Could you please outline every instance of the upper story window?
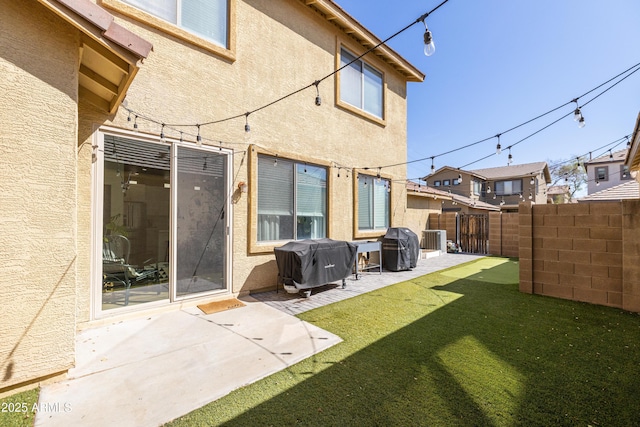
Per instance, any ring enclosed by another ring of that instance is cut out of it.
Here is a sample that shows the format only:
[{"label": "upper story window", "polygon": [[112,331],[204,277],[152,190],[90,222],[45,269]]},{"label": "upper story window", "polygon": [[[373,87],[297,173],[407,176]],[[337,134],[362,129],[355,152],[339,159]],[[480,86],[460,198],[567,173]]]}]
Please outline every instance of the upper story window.
[{"label": "upper story window", "polygon": [[340,100],[377,118],[383,119],[384,101],[383,90],[384,86],[383,79],[383,74],[368,64],[361,60],[355,60],[357,57],[342,47],[340,53],[340,67],[350,64],[340,71]]},{"label": "upper story window", "polygon": [[620,179],[623,180],[628,180],[632,179],[630,174],[629,167],[624,165],[620,165]]},{"label": "upper story window", "polygon": [[507,195],[522,194],[522,180],[510,180],[508,181],[496,181],[494,187],[494,191],[496,195]]},{"label": "upper story window", "polygon": [[600,167],[596,167],[595,170],[595,176],[597,181],[607,181],[608,179],[608,167],[606,166],[602,166]]},{"label": "upper story window", "polygon": [[327,168],[280,158],[263,155],[258,155],[258,173],[257,240],[260,242],[299,239],[313,239],[326,237],[327,211]]},{"label": "upper story window", "polygon": [[444,181],[443,179],[443,186],[450,186],[450,181],[449,179],[445,179]]},{"label": "upper story window", "polygon": [[436,180],[435,182],[434,180],[434,185],[435,187],[439,187],[441,185],[441,181],[440,180]]},{"label": "upper story window", "polygon": [[482,182],[473,180],[473,194],[475,195],[479,195],[481,194],[482,186]]},{"label": "upper story window", "polygon": [[124,2],[171,23],[196,35],[204,38],[222,47],[227,48],[228,44],[227,36],[228,32],[228,0],[121,0]]}]

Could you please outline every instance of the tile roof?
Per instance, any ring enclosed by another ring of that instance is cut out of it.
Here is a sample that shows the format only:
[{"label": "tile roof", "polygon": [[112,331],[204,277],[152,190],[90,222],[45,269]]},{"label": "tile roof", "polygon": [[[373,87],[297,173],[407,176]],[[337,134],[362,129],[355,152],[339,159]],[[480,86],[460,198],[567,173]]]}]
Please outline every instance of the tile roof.
[{"label": "tile roof", "polygon": [[586,162],[584,163],[587,165],[598,163],[602,163],[623,162],[626,158],[626,156],[628,151],[625,147],[625,149],[613,152],[610,154],[614,157],[611,159],[609,152],[606,153],[600,156]]},{"label": "tile roof", "polygon": [[630,180],[622,184],[612,187],[603,190],[589,195],[585,197],[578,199],[578,202],[605,201],[616,201],[630,199],[640,199],[640,183],[634,180]]},{"label": "tile roof", "polygon": [[546,162],[535,162],[531,163],[521,164],[490,168],[480,169],[469,171],[471,173],[482,176],[488,179],[492,179],[529,176],[533,174],[537,174],[544,170],[547,166]]}]

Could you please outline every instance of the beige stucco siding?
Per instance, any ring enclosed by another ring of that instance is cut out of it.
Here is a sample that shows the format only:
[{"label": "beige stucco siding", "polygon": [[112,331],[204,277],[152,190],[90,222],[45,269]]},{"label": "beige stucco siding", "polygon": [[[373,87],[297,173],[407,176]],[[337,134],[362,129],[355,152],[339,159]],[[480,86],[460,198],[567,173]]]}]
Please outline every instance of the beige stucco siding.
[{"label": "beige stucco siding", "polygon": [[[110,9],[120,24],[152,43],[155,48],[141,67],[127,94],[128,108],[165,123],[201,123],[237,115],[258,108],[331,73],[336,67],[336,52],[342,42],[352,51],[361,53],[364,49],[299,1],[244,0],[235,3],[236,61],[225,60],[196,45],[171,37],[158,30]],[[250,182],[249,165],[252,154],[249,150],[250,143],[283,157],[303,157],[311,163],[328,164],[335,162],[348,167],[374,167],[406,162],[406,84],[403,77],[371,54],[365,59],[385,75],[385,124],[382,125],[336,106],[335,77],[324,80],[319,86],[322,103],[320,107],[315,105],[315,88],[310,88],[279,103],[249,116],[250,134],[244,132],[244,117],[222,123],[202,127],[203,144],[218,146],[219,141],[238,152],[234,157],[233,188],[241,181]],[[251,184],[248,193],[242,194],[233,207],[233,239],[232,292],[243,293],[274,286],[277,274],[273,253],[262,254],[250,253],[249,228],[253,220],[249,213],[249,201],[255,189]],[[339,171],[330,167],[329,194],[329,238],[353,241],[353,172]],[[90,151],[82,149],[79,158],[79,212],[84,213],[79,223],[79,247],[90,247],[91,225],[85,215],[91,211]],[[123,108],[112,118],[88,106],[80,106],[80,142],[89,141],[94,126],[106,125],[131,130],[133,123],[127,121],[127,113]],[[404,225],[406,208],[405,165],[383,169],[384,174],[394,180],[392,195],[395,207],[392,213],[392,225]],[[89,265],[82,264],[79,273],[83,282],[79,287],[80,321],[89,321],[90,279]],[[139,119],[139,132],[158,136],[161,126]],[[185,140],[195,141],[196,128],[183,128]],[[180,134],[165,128],[166,137],[179,138]]]},{"label": "beige stucco siding", "polygon": [[0,76],[0,95],[2,131],[0,135],[0,180],[2,187],[0,194],[0,308],[2,321],[0,325],[0,389],[64,371],[73,365],[74,357],[75,314],[76,302],[76,204],[77,90],[78,36],[76,32],[37,3],[0,0]]}]

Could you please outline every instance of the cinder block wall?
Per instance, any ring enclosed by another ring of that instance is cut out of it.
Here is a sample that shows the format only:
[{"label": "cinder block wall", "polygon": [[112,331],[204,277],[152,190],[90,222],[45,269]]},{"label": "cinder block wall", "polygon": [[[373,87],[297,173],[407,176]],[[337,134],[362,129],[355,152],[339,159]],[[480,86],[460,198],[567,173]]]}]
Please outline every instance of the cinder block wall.
[{"label": "cinder block wall", "polygon": [[446,230],[446,239],[455,242],[457,241],[456,234],[456,222],[457,214],[454,212],[446,212],[441,214],[433,213],[429,215],[428,225],[427,229],[432,230]]},{"label": "cinder block wall", "polygon": [[518,213],[489,212],[489,253],[493,255],[509,257],[519,257],[519,224]]},{"label": "cinder block wall", "polygon": [[521,204],[519,214],[520,291],[621,308],[631,311],[640,311],[640,266],[637,261],[640,251],[640,220],[638,216],[640,201],[625,201],[577,204],[541,205]]}]

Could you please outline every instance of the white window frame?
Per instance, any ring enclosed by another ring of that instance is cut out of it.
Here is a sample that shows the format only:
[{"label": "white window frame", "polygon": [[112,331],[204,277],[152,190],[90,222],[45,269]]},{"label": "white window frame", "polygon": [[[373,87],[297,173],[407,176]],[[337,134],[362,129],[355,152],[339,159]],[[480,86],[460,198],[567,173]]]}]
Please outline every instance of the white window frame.
[{"label": "white window frame", "polygon": [[[358,233],[367,232],[375,232],[386,231],[391,223],[391,205],[390,188],[391,182],[389,179],[379,178],[372,176],[360,174],[357,179],[357,186],[358,190],[356,195],[358,202],[357,220],[356,221]],[[373,192],[373,201],[369,200],[369,207],[373,221],[373,228],[360,228],[361,197],[360,182],[362,179],[364,187],[365,184],[381,190],[384,189],[386,209],[385,225],[376,225],[375,219],[381,213],[376,211],[376,191]]]},{"label": "white window frame", "polygon": [[[386,102],[385,91],[385,76],[383,72],[369,63],[361,59],[357,59],[351,63],[351,60],[345,59],[345,64],[343,64],[343,59],[344,53],[354,58],[358,58],[359,55],[355,54],[350,50],[339,44],[339,52],[337,64],[339,69],[348,63],[360,65],[360,97],[359,106],[345,99],[342,92],[342,87],[345,79],[339,77],[344,70],[337,74],[339,84],[337,85],[338,95],[338,105],[363,115],[368,118],[380,123],[384,123],[385,117],[385,106]],[[379,90],[380,102],[380,111],[368,111],[365,98],[366,90],[366,70],[380,78]]]},{"label": "white window frame", "polygon": [[[314,236],[311,238],[320,238],[327,237],[328,233],[328,199],[329,171],[326,166],[279,157],[272,156],[267,154],[258,154],[258,171],[256,178],[258,197],[259,198],[260,186],[260,158],[267,160],[269,163],[273,162],[275,168],[278,162],[280,162],[280,168],[283,162],[291,163],[293,167],[292,176],[292,192],[291,196],[292,200],[292,237],[280,237],[277,239],[261,239],[259,230],[256,233],[256,238],[257,244],[265,244],[282,241],[298,240],[298,217],[304,217],[298,209],[297,197],[299,189],[298,185],[297,172],[298,167],[313,168],[323,169],[325,172],[325,183],[324,218],[323,236]],[[257,227],[260,228],[260,214],[259,199],[256,208],[256,217]]]}]

